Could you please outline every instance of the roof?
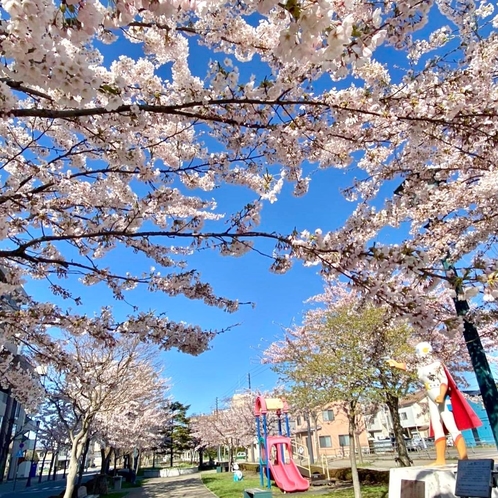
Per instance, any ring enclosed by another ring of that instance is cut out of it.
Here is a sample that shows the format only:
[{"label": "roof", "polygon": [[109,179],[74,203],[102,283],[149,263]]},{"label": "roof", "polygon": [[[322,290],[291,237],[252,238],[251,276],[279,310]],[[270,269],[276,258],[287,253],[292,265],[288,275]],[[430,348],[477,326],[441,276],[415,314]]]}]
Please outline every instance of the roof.
[{"label": "roof", "polygon": [[407,407],[419,402],[426,397],[426,391],[422,389],[421,390],[410,393],[399,401],[399,406],[400,408],[405,407]]}]

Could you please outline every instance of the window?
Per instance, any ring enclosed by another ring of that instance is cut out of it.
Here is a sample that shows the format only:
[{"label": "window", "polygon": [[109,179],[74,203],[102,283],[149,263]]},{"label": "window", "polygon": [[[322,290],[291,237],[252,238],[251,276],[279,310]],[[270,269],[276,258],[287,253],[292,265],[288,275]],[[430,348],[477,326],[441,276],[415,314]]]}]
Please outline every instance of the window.
[{"label": "window", "polygon": [[322,412],[322,417],[323,421],[330,421],[328,422],[334,421],[335,417],[333,410],[326,410]]},{"label": "window", "polygon": [[406,421],[408,419],[407,414],[406,412],[401,412],[400,415],[400,420],[402,421]]},{"label": "window", "polygon": [[301,417],[299,416],[297,416],[296,423],[299,427],[301,424]]},{"label": "window", "polygon": [[342,447],[349,446],[349,435],[339,435],[339,445]]},{"label": "window", "polygon": [[332,446],[332,441],[330,436],[320,436],[319,439],[320,448],[331,448]]}]

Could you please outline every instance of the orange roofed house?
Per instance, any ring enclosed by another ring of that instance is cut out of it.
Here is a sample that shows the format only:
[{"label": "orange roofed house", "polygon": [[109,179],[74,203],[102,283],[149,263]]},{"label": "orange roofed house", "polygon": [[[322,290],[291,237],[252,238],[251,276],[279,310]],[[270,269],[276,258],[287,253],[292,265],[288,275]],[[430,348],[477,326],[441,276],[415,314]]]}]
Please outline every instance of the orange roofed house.
[{"label": "orange roofed house", "polygon": [[[314,411],[309,418],[301,414],[296,414],[292,416],[293,426],[291,430],[292,437],[295,439],[296,445],[295,451],[300,454],[307,456],[309,445],[309,436],[311,435],[312,452],[317,462],[322,456],[327,457],[339,458],[348,456],[349,452],[348,419],[342,403],[333,403]],[[362,452],[368,450],[368,435],[363,417],[359,416],[358,427],[356,437],[356,446],[362,448]]]}]

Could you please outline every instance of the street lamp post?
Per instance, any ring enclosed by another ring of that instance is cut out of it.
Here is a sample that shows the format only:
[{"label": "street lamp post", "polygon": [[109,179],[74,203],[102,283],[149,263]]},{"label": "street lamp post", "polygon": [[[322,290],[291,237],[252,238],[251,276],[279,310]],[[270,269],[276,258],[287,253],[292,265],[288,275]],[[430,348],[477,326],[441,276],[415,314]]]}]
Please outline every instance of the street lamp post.
[{"label": "street lamp post", "polygon": [[498,391],[486,356],[482,345],[478,331],[474,324],[469,320],[468,315],[470,308],[467,300],[463,298],[463,290],[461,281],[454,266],[445,259],[443,262],[443,267],[449,280],[452,284],[457,296],[453,299],[457,315],[463,318],[464,331],[463,333],[482,398],[484,406],[488,416],[490,425],[497,448],[498,446]]},{"label": "street lamp post", "polygon": [[38,433],[40,424],[40,420],[36,422],[36,427],[35,438],[31,456],[29,472],[28,473],[28,478],[26,483],[26,487],[32,486],[31,485],[32,471],[34,460],[37,441]]}]

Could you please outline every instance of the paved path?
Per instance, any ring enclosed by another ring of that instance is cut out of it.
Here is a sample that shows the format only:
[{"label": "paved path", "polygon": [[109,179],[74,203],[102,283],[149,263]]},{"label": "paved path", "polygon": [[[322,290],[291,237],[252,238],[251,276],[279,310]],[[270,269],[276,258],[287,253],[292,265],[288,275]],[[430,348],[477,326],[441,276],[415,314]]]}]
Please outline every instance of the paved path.
[{"label": "paved path", "polygon": [[[379,470],[386,470],[397,466],[394,460],[396,455],[392,453],[381,455],[364,455],[363,458],[366,467]],[[422,450],[418,452],[409,452],[409,456],[413,461],[415,466],[431,465],[435,459],[435,452],[433,448],[429,450]],[[475,459],[492,458],[498,464],[498,449],[490,447],[488,448],[468,448],[468,455],[470,459]],[[341,468],[350,466],[349,459],[336,459],[328,462],[330,468]],[[447,453],[447,463],[457,463],[457,453],[455,448],[449,447]]]},{"label": "paved path", "polygon": [[185,475],[176,477],[158,478],[148,478],[141,488],[133,488],[126,498],[213,498],[216,496],[203,485],[200,473]]}]

